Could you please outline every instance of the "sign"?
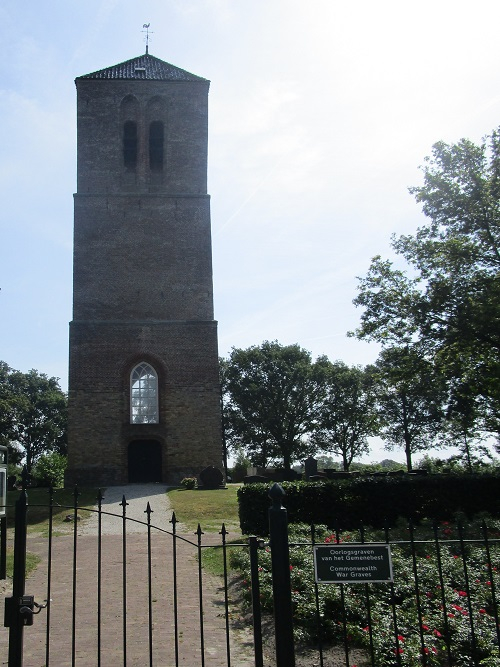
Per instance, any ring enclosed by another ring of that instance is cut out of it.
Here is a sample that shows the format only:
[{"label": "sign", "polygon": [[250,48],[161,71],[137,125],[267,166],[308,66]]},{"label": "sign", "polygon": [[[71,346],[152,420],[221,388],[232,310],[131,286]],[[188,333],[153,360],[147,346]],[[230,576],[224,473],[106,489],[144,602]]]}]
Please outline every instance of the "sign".
[{"label": "sign", "polygon": [[314,546],[315,582],[320,583],[377,583],[393,581],[392,564],[390,546],[386,544],[358,544],[346,545],[326,545]]}]

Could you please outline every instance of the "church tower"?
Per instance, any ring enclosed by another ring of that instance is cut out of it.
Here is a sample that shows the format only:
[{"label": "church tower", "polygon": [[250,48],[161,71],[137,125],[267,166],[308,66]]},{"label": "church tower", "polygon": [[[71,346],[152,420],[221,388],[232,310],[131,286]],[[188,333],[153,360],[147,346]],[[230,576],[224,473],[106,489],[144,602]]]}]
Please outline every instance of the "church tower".
[{"label": "church tower", "polygon": [[194,476],[207,466],[222,467],[222,454],[218,368],[217,327],[214,321],[209,197],[207,193],[207,137],[209,81],[153,57],[147,53],[117,65],[77,78],[77,192],[74,198],[73,320],[70,325],[68,484],[103,486],[131,482],[177,483],[185,476]]}]

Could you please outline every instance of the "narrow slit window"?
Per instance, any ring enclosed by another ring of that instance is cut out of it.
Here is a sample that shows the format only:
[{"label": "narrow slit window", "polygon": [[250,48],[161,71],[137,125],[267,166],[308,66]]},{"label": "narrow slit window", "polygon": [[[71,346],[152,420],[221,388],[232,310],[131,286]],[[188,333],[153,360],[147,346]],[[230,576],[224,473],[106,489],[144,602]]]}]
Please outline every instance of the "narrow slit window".
[{"label": "narrow slit window", "polygon": [[164,151],[164,126],[162,121],[154,121],[150,123],[149,134],[149,151],[150,169],[154,171],[160,171],[163,169]]},{"label": "narrow slit window", "polygon": [[145,424],[158,423],[158,378],[154,369],[148,364],[143,362],[139,364],[132,370],[130,386],[130,421],[134,424]]},{"label": "narrow slit window", "polygon": [[133,121],[125,121],[123,128],[123,146],[124,166],[129,169],[135,169],[137,164],[137,124]]}]

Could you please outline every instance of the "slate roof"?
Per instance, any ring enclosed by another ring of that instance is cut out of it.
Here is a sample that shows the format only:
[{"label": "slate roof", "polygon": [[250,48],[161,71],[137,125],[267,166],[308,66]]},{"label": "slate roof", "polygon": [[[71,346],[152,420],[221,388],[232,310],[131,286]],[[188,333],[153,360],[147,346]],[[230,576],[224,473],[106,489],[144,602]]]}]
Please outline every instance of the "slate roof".
[{"label": "slate roof", "polygon": [[174,81],[207,81],[207,80],[174,66],[147,53],[110,67],[91,73],[76,78],[79,79],[102,79],[121,80],[125,79],[132,80],[151,80]]}]

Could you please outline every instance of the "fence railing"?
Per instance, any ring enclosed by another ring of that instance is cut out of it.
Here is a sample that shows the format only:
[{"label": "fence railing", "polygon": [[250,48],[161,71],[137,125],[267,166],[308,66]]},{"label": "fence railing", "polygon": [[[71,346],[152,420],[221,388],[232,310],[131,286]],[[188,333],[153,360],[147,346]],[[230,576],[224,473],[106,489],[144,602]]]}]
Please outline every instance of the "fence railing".
[{"label": "fence railing", "polygon": [[[229,543],[224,524],[217,536],[205,536],[199,525],[195,534],[177,533],[178,519],[172,514],[169,530],[153,525],[149,503],[141,520],[127,516],[127,499],[122,498],[120,514],[104,511],[100,493],[95,508],[80,508],[76,489],[73,505],[67,507],[70,530],[59,536],[53,522],[55,505],[53,495],[47,505],[47,536],[29,541],[42,560],[25,596],[27,497],[22,492],[16,506],[13,596],[6,606],[6,621],[9,628],[9,667],[19,667],[27,650],[32,664],[88,664],[107,665],[188,663],[205,667],[239,664],[238,646],[231,640],[231,568],[243,570],[244,590],[253,614],[253,659],[257,667],[264,667],[261,615],[274,614],[276,667],[294,667],[297,641],[313,647],[321,667],[331,664],[332,650],[336,665],[340,657],[346,667],[362,662],[376,667],[416,665],[497,667],[500,663],[499,593],[500,587],[500,526],[497,522],[412,524],[376,531],[361,526],[355,532],[316,526],[287,526],[283,489],[276,484],[270,491],[272,505],[269,510],[270,537],[268,542],[252,536],[247,542]],[[213,582],[203,569],[204,553],[216,549],[221,553],[223,576]],[[78,516],[84,512],[97,518],[94,536],[82,538]],[[117,534],[107,535],[103,525],[112,518],[122,525]],[[23,632],[34,620],[29,645],[23,648]],[[132,533],[131,524],[140,524],[143,534]],[[317,565],[323,557],[326,573]]]},{"label": "fence railing", "polygon": [[[73,505],[63,506],[56,504],[52,493],[47,505],[28,505],[29,492],[22,491],[15,507],[13,593],[6,603],[5,623],[8,627],[9,667],[20,667],[27,656],[30,664],[59,665],[118,665],[137,664],[150,665],[187,663],[193,665],[220,667],[238,663],[239,647],[232,639],[228,554],[232,548],[250,550],[247,542],[229,543],[224,523],[218,535],[205,536],[200,526],[195,533],[179,533],[175,512],[171,516],[169,530],[153,525],[151,505],[145,507],[143,521],[127,516],[127,500],[123,496],[120,514],[104,510],[100,491],[95,508],[79,507],[76,489]],[[33,577],[26,580],[26,538],[29,507],[46,510],[46,532],[43,537],[29,539],[29,550],[37,553],[41,560]],[[204,554],[209,550],[218,550],[221,555],[223,579],[210,577],[203,568]],[[54,510],[67,512],[67,534],[60,535],[60,526],[54,527]],[[95,516],[95,533],[82,535],[83,516]],[[121,522],[121,529],[114,534],[106,534],[106,524],[109,520]],[[140,528],[143,532],[132,532],[132,525]],[[22,641],[28,632],[30,641]]]},{"label": "fence railing", "polygon": [[[464,667],[500,664],[500,635],[498,590],[500,585],[500,523],[460,521],[455,525],[445,522],[415,526],[411,522],[379,532],[361,527],[355,531],[328,530],[324,527],[290,526],[289,547],[289,567],[295,635],[317,650],[319,665],[331,664],[333,651],[337,661],[341,650],[343,663],[348,667],[360,661],[379,667],[394,665],[436,665]],[[268,548],[259,551],[259,593],[265,612],[280,614],[273,592],[272,555]],[[313,553],[318,549],[324,554],[332,577],[319,576]],[[390,576],[381,581],[381,560],[385,559],[383,546],[390,555]],[[245,569],[245,555],[237,565]]]}]

